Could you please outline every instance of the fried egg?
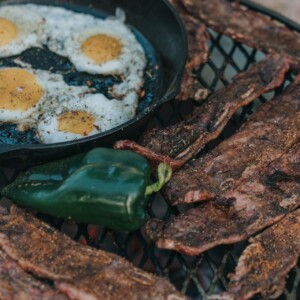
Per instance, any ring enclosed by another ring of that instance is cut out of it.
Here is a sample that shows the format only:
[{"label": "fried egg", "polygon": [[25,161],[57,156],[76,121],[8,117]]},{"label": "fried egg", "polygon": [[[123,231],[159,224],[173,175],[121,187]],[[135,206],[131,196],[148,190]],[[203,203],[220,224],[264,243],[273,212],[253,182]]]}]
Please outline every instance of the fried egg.
[{"label": "fried egg", "polygon": [[62,75],[52,74],[46,71],[26,69],[16,68],[0,68],[0,122],[5,123],[13,123],[18,124],[20,129],[29,126],[34,126],[35,123],[45,111],[51,112],[63,103],[76,99],[80,100],[85,93],[89,92],[89,88],[85,87],[71,87],[64,83]]},{"label": "fried egg", "polygon": [[87,95],[79,101],[74,100],[69,102],[65,102],[57,109],[55,113],[45,114],[43,118],[39,121],[37,128],[37,133],[40,139],[44,143],[57,143],[75,140],[94,135],[101,132],[106,131],[123,123],[131,119],[135,114],[138,102],[137,94],[131,93],[126,96],[122,101],[114,99],[107,99],[103,94],[91,94]]},{"label": "fried egg", "polygon": [[45,39],[44,30],[44,21],[42,16],[32,11],[25,6],[12,5],[10,6],[4,6],[0,7],[0,57],[5,57],[20,54],[25,50],[32,47],[39,47],[43,44]]},{"label": "fried egg", "polygon": [[47,44],[50,50],[62,56],[69,58],[79,72],[87,72],[91,74],[112,75],[120,75],[122,79],[122,83],[114,86],[111,90],[112,97],[119,99],[134,91],[138,94],[144,83],[143,77],[146,64],[146,57],[143,49],[130,29],[125,23],[125,13],[121,10],[117,10],[116,16],[110,17],[104,20],[96,18],[90,15],[72,12],[62,8],[53,8],[44,12],[42,7],[40,7],[40,13],[44,14],[46,32],[48,37]]},{"label": "fried egg", "polygon": [[104,74],[102,75],[112,74],[125,75],[124,73],[128,72],[127,68],[133,65],[139,64],[142,70],[145,66],[145,59],[143,50],[136,40],[134,36],[126,26],[121,22],[117,20],[109,20],[103,21],[99,20],[99,23],[93,28],[91,27],[85,28],[76,32],[69,36],[65,42],[65,49],[60,53],[70,58],[70,59],[78,71],[85,71],[94,74]]},{"label": "fried egg", "polygon": [[65,44],[65,56],[69,57],[71,61],[75,66],[78,71],[87,72],[93,74],[101,74],[106,75],[110,74],[122,76],[122,83],[114,86],[111,91],[113,97],[121,98],[129,92],[135,91],[138,92],[144,84],[143,75],[146,64],[145,56],[142,48],[137,42],[135,38],[124,25],[117,21],[109,21],[103,23],[102,27],[83,30],[68,38]]},{"label": "fried egg", "polygon": [[12,5],[0,7],[0,56],[9,56],[18,54],[31,47],[40,47],[44,45],[54,52],[69,59],[74,65],[79,72],[87,72],[91,74],[112,75],[120,75],[123,82],[112,87],[111,92],[111,97],[121,99],[129,93],[134,91],[139,93],[144,83],[143,76],[146,65],[146,57],[143,49],[130,29],[125,23],[125,14],[122,10],[117,9],[116,15],[105,19],[100,19],[88,14],[78,13],[64,8],[47,6],[32,4],[24,5]]}]

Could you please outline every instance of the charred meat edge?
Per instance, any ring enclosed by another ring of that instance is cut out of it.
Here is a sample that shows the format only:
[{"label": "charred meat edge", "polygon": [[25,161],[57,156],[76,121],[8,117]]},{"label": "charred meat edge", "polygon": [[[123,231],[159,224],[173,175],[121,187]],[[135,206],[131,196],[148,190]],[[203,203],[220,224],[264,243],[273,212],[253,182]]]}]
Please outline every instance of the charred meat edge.
[{"label": "charred meat edge", "polygon": [[92,300],[99,299],[185,299],[167,280],[138,269],[121,257],[77,243],[36,218],[32,214],[27,213],[23,210],[13,206],[9,212],[2,208],[0,212],[1,216],[0,229],[0,248],[25,271],[46,279],[54,281],[57,290],[63,293],[68,297],[72,299]]},{"label": "charred meat edge", "polygon": [[[178,171],[174,173],[172,178],[164,189],[164,194],[169,203],[173,205],[183,203],[190,203],[212,199],[222,195],[226,191],[232,187],[246,169],[250,167],[258,170],[266,166],[271,162],[280,156],[296,142],[300,139],[300,120],[294,117],[300,112],[300,74],[289,87],[280,95],[273,100],[261,105],[258,110],[250,116],[250,117],[237,133],[217,146],[214,150],[200,158],[191,162]],[[295,120],[299,120],[298,124]]]},{"label": "charred meat edge", "polygon": [[63,300],[68,299],[61,293],[56,290],[48,284],[41,281],[29,274],[23,271],[17,263],[13,260],[4,252],[0,250],[0,300],[17,299],[46,300]]},{"label": "charred meat edge", "polygon": [[261,294],[266,299],[274,299],[279,297],[284,291],[286,284],[285,279],[290,270],[296,266],[300,253],[300,209],[290,214],[285,217],[285,218],[262,233],[255,237],[250,239],[250,244],[243,252],[239,260],[234,274],[230,274],[230,284],[227,292],[221,295],[213,295],[210,299],[229,299],[244,300],[249,299],[257,294]]},{"label": "charred meat edge", "polygon": [[154,219],[148,221],[146,225],[146,233],[152,240],[156,241],[156,245],[161,248],[174,250],[189,255],[197,255],[206,251],[216,246],[224,244],[232,244],[246,239],[258,232],[282,219],[287,214],[295,210],[300,204],[300,143],[297,143],[291,150],[273,162],[266,168],[259,171],[250,168],[245,171],[242,177],[231,190],[225,192],[222,198],[202,204],[166,222],[161,221]]},{"label": "charred meat edge", "polygon": [[246,8],[236,3],[225,0],[200,1],[196,0],[182,0],[181,2],[190,14],[202,21],[217,32],[224,34],[239,42],[244,43],[251,47],[262,50],[268,53],[278,53],[289,57],[292,69],[298,73],[300,70],[300,34],[291,30],[283,24],[276,21],[267,16]]},{"label": "charred meat edge", "polygon": [[147,158],[155,165],[162,161],[170,163],[175,168],[179,168],[198,153],[208,142],[218,137],[232,116],[239,108],[248,104],[263,94],[269,92],[282,84],[285,78],[285,75],[289,68],[289,60],[276,54],[270,55],[261,61],[255,64],[247,71],[237,74],[230,85],[219,90],[202,103],[201,107],[196,107],[191,115],[186,116],[184,120],[180,122],[165,128],[156,128],[150,129],[142,136],[141,146],[131,141],[120,141],[115,144],[115,148],[120,149],[131,149]]},{"label": "charred meat edge", "polygon": [[180,0],[168,0],[174,8],[179,14],[181,18],[186,29],[188,42],[188,57],[184,72],[180,92],[175,99],[183,101],[191,99],[198,101],[203,100],[207,98],[209,94],[209,90],[203,87],[199,82],[194,72],[203,64],[207,62],[209,53],[208,44],[210,38],[207,30],[205,25],[203,24],[197,19],[191,16],[186,10],[182,4]]}]

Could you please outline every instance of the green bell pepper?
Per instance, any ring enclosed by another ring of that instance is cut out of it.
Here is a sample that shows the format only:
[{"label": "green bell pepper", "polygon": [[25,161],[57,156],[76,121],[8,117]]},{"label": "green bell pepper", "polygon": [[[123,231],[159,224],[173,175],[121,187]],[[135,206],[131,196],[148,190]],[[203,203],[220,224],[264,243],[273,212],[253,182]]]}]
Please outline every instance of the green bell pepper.
[{"label": "green bell pepper", "polygon": [[33,208],[53,216],[73,220],[84,223],[99,224],[111,228],[130,231],[138,229],[144,224],[146,217],[145,209],[147,204],[147,195],[157,191],[170,179],[172,171],[168,165],[161,164],[158,169],[159,183],[148,186],[151,169],[149,163],[141,156],[131,151],[117,150],[102,148],[97,148],[87,153],[32,168],[19,176],[17,180],[3,189],[2,195],[13,200],[17,205]]}]

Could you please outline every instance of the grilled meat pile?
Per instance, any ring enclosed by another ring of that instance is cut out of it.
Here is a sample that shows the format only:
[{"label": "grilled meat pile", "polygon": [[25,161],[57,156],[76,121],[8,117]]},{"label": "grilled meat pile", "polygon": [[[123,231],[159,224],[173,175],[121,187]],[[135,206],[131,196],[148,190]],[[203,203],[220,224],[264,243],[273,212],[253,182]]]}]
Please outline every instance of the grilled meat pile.
[{"label": "grilled meat pile", "polygon": [[180,122],[163,128],[150,128],[142,136],[139,143],[131,141],[121,141],[116,144],[117,148],[132,149],[150,160],[154,167],[161,161],[167,162],[177,169],[171,180],[164,189],[163,194],[171,205],[198,203],[196,207],[189,209],[175,217],[165,221],[150,219],[145,227],[147,235],[154,241],[159,248],[174,250],[189,255],[198,255],[218,245],[235,243],[250,238],[250,244],[240,258],[235,273],[230,276],[231,280],[227,294],[215,295],[211,299],[248,299],[259,293],[268,298],[278,296],[284,291],[286,274],[297,264],[299,253],[299,225],[300,187],[300,75],[294,78],[290,86],[284,89],[272,100],[263,104],[248,119],[235,134],[215,147],[212,151],[197,156],[208,142],[217,138],[223,130],[231,117],[243,106],[253,101],[261,95],[281,85],[289,68],[297,74],[300,69],[300,35],[272,19],[243,7],[234,1],[221,0],[215,1],[177,0],[177,8],[182,8],[196,19],[211,28],[249,46],[270,53],[267,57],[254,65],[248,70],[237,75],[227,87],[219,89]]},{"label": "grilled meat pile", "polygon": [[[170,283],[163,279],[141,270],[135,267],[121,257],[77,243],[36,218],[31,214],[13,206],[10,212],[1,206],[0,213],[1,218],[0,227],[0,286],[4,285],[8,295],[21,286],[21,291],[30,295],[36,295],[32,299],[48,299],[45,297],[53,297],[50,299],[80,299],[84,300],[105,299],[186,299],[180,295]],[[9,283],[9,279],[13,279],[18,276],[18,281]],[[0,299],[6,300],[11,298],[5,298],[0,292]]]},{"label": "grilled meat pile", "polygon": [[[248,119],[235,134],[204,155],[198,155],[205,145],[219,136],[233,115],[242,107],[247,105],[258,97],[281,86],[289,69],[295,72],[300,71],[300,35],[265,16],[245,8],[236,3],[225,0],[169,0],[179,13],[187,30],[189,46],[188,59],[178,100],[191,100],[201,101],[191,114],[186,116],[182,121],[164,128],[148,128],[138,143],[131,141],[119,141],[115,148],[130,149],[143,155],[151,161],[155,168],[160,161],[166,161],[178,170],[162,192],[171,205],[197,203],[196,207],[190,209],[167,221],[150,218],[145,227],[147,236],[160,248],[173,250],[189,255],[198,255],[218,245],[235,243],[250,238],[250,244],[241,255],[234,274],[230,274],[230,283],[227,293],[215,295],[211,299],[248,299],[258,293],[269,299],[279,296],[285,288],[285,277],[297,263],[300,253],[300,150],[300,75],[294,78],[292,84],[272,100],[263,104]],[[10,211],[0,207],[0,299],[10,299],[17,295],[19,299],[184,299],[166,280],[140,270],[118,256],[102,251],[97,251],[73,241],[36,218],[31,214],[13,206]],[[270,54],[263,59],[235,77],[229,85],[217,91],[207,98],[209,92],[195,79],[197,68],[209,60],[208,42],[210,38],[206,26],[257,49],[261,49]]]},{"label": "grilled meat pile", "polygon": [[300,35],[279,23],[278,23],[266,16],[240,6],[238,3],[225,0],[211,0],[207,1],[189,0],[180,0],[188,12],[196,18],[202,21],[214,30],[230,37],[234,40],[244,43],[252,47],[263,50],[268,53],[278,53],[289,57],[293,70],[300,71]]},{"label": "grilled meat pile", "polygon": [[229,86],[221,89],[216,92],[205,101],[200,107],[196,107],[191,115],[188,115],[183,121],[162,129],[156,128],[147,130],[142,139],[140,151],[136,148],[132,147],[132,142],[121,141],[114,146],[117,148],[135,150],[146,157],[153,162],[152,152],[158,155],[159,161],[163,161],[170,162],[169,156],[178,160],[172,166],[179,167],[193,157],[210,141],[217,138],[235,112],[241,107],[247,105],[258,97],[280,86],[284,82],[285,75],[289,68],[288,59],[277,54],[269,56],[254,65],[248,70],[237,75]]},{"label": "grilled meat pile", "polygon": [[[150,220],[147,225],[147,231],[149,236],[156,241],[157,246],[162,248],[175,250],[190,255],[196,255],[208,250],[218,245],[235,243],[246,239],[257,232],[273,224],[281,219],[287,214],[297,208],[300,204],[300,141],[295,146],[268,165],[266,168],[258,169],[249,167],[231,189],[224,192],[222,196],[214,201],[211,201],[190,210],[167,222],[163,222],[156,220]],[[299,111],[298,118],[300,118]]]},{"label": "grilled meat pile", "polygon": [[228,292],[215,297],[218,299],[247,299],[259,293],[266,299],[273,299],[279,297],[285,289],[285,277],[292,268],[296,266],[300,253],[300,209],[286,216],[282,221],[281,221],[250,240],[250,245],[245,249],[240,258],[235,273],[230,275],[230,282]]},{"label": "grilled meat pile", "polygon": [[290,86],[281,94],[274,99],[260,106],[258,110],[250,116],[237,133],[220,144],[210,152],[203,156],[191,162],[176,172],[166,187],[165,192],[167,198],[171,204],[188,203],[196,202],[221,197],[225,192],[231,188],[247,169],[257,170],[257,172],[266,167],[271,162],[282,155],[294,144],[300,140],[300,76],[298,76]]}]

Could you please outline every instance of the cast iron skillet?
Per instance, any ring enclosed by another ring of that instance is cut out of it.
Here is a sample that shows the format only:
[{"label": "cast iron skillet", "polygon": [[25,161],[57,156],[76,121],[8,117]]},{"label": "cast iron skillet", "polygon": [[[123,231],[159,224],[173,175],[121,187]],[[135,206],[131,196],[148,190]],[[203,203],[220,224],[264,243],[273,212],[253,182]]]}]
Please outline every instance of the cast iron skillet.
[{"label": "cast iron skillet", "polygon": [[0,165],[12,167],[26,167],[35,164],[65,157],[77,153],[85,151],[98,146],[106,146],[110,145],[117,140],[127,138],[133,138],[138,135],[145,126],[154,112],[163,104],[173,98],[178,92],[180,85],[187,54],[187,43],[184,28],[178,16],[166,1],[160,0],[76,0],[62,0],[48,1],[44,0],[32,1],[0,1],[0,5],[5,4],[12,4],[31,3],[49,5],[57,5],[85,12],[88,8],[110,15],[114,14],[117,7],[122,8],[126,13],[128,23],[141,32],[152,45],[160,61],[161,79],[160,83],[156,88],[156,93],[151,103],[146,107],[133,119],[117,127],[102,133],[76,141],[53,144],[38,144],[18,145],[0,144]]}]

